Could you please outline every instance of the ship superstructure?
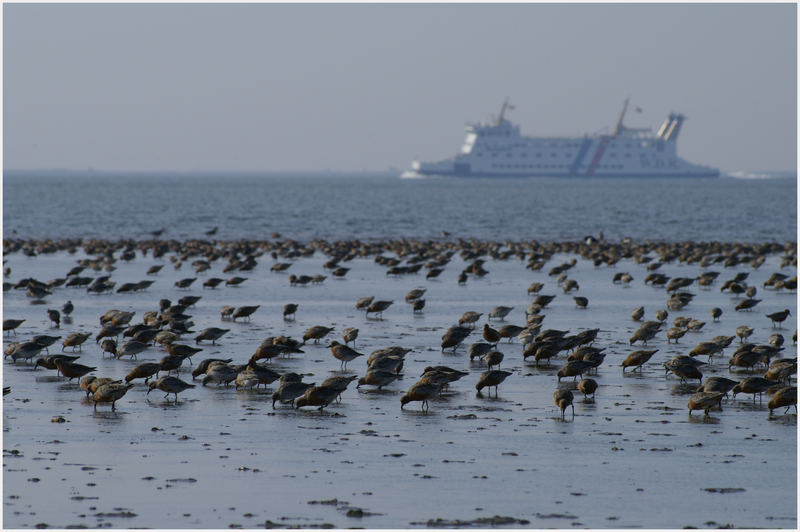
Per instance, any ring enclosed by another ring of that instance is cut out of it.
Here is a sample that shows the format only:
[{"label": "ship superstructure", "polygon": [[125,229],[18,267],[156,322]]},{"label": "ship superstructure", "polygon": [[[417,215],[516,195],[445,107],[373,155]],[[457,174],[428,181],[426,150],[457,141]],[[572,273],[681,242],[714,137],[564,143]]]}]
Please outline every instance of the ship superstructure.
[{"label": "ship superstructure", "polygon": [[504,115],[512,108],[506,99],[495,122],[468,125],[466,138],[458,154],[452,158],[432,163],[416,161],[412,162],[413,176],[439,175],[493,177],[498,176],[553,176],[718,177],[719,169],[690,163],[678,157],[676,143],[685,118],[683,114],[671,113],[654,134],[650,128],[630,128],[622,125],[629,104],[627,99],[611,134],[587,135],[580,137],[529,137],[521,135],[519,126],[512,124]]}]

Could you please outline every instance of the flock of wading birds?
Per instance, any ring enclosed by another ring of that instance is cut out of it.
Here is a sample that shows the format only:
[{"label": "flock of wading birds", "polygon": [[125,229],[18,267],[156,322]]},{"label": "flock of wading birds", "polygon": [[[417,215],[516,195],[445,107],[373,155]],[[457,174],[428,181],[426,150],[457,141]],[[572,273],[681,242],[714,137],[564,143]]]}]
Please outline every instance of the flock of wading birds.
[{"label": "flock of wading birds", "polygon": [[[664,328],[668,343],[704,326],[701,320],[676,316],[667,328],[668,311],[678,311],[690,304],[695,294],[682,290],[696,283],[703,290],[716,285],[720,272],[706,269],[716,265],[760,267],[768,254],[783,253],[780,269],[797,266],[796,244],[650,243],[636,244],[629,240],[614,244],[589,237],[583,242],[552,243],[391,241],[370,243],[360,241],[299,243],[291,240],[246,242],[127,240],[4,241],[5,253],[21,252],[31,257],[64,250],[74,254],[80,246],[90,258],[83,259],[63,277],[46,282],[27,277],[13,284],[4,281],[4,290],[27,289],[27,295],[38,302],[60,287],[84,287],[91,293],[124,293],[148,289],[153,280],[117,285],[110,275],[83,276],[84,270],[114,272],[116,260],[133,261],[139,254],[169,259],[177,271],[188,261],[199,276],[211,268],[211,263],[225,258],[224,272],[252,271],[267,252],[273,259],[272,272],[288,271],[294,260],[320,251],[330,257],[323,267],[337,277],[345,277],[349,269],[341,265],[354,258],[375,256],[375,262],[387,268],[386,275],[415,275],[425,266],[428,279],[437,277],[457,252],[467,264],[457,279],[460,285],[489,273],[484,267],[488,257],[502,261],[514,257],[527,261],[529,270],[542,270],[555,253],[575,253],[601,267],[629,258],[648,269],[644,283],[663,287],[668,295],[665,308],[656,312],[656,321],[644,321],[630,339],[630,345],[654,339]],[[16,363],[19,359],[52,370],[70,380],[80,378],[80,386],[95,404],[111,403],[111,409],[134,385],[133,380],[144,379],[148,392],[158,389],[178,399],[178,394],[196,386],[169,374],[203,349],[181,342],[190,334],[196,343],[217,341],[231,329],[209,327],[196,334],[188,311],[202,296],[183,296],[176,304],[161,298],[157,310],[144,312],[140,323],[132,323],[136,312],[111,309],[100,317],[101,330],[94,336],[104,355],[133,357],[159,343],[168,353],[159,362],[138,363],[122,381],[91,375],[97,368],[77,362],[79,355],[50,354],[48,349],[62,337],[40,334],[27,341],[8,343],[3,352]],[[333,376],[318,385],[302,382],[302,376],[295,373],[280,374],[258,361],[302,352],[306,341],[320,342],[334,329],[316,325],[305,332],[302,341],[283,336],[265,338],[245,364],[232,364],[232,359],[205,359],[192,370],[192,380],[202,376],[202,385],[213,383],[249,388],[279,381],[272,402],[323,408],[339,398],[351,382],[382,388],[399,378],[408,349],[396,345],[374,351],[368,356],[365,376]],[[489,369],[480,376],[475,389],[496,388],[513,373],[497,369],[505,356],[497,348],[499,340],[518,338],[523,347],[523,359],[533,358],[537,366],[566,352],[568,360],[557,371],[558,381],[571,376],[586,399],[599,387],[595,379],[583,378],[604,363],[606,349],[593,346],[599,329],[582,330],[574,335],[565,330],[543,329],[544,309],[557,296],[540,294],[545,284],[536,281],[527,288],[533,300],[525,310],[526,326],[490,324],[489,320],[502,321],[513,308],[495,306],[482,329],[482,340],[468,347],[470,359],[483,359]],[[701,356],[720,356],[736,337],[719,335],[664,363],[664,368],[684,381],[697,378],[699,386],[688,401],[689,411],[719,409],[728,392],[758,395],[770,393],[769,410],[796,407],[797,387],[789,385],[797,370],[797,358],[779,358],[785,338],[776,331],[765,345],[746,342],[754,329],[744,324],[735,329],[740,342],[727,365],[753,373],[761,368],[763,376],[748,376],[740,381],[714,376],[703,381]],[[430,366],[401,398],[401,409],[409,402],[420,401],[425,411],[429,400],[469,373],[444,366]],[[739,298],[733,311],[752,311],[758,304],[756,285],[747,285],[748,273],[739,273],[719,286]],[[441,349],[457,349],[473,331],[483,314],[469,311],[442,335]],[[342,342],[330,341],[330,350],[345,371],[347,363],[363,355],[348,345],[359,337],[356,327],[342,330]],[[567,275],[576,262],[575,258],[548,270],[566,295],[579,289],[579,283]],[[677,261],[705,268],[698,277],[669,277],[656,271],[662,264]],[[796,291],[797,278],[777,271],[764,283],[762,289]],[[358,300],[355,307],[378,319],[394,302],[365,297]],[[659,349],[641,349],[630,352],[621,365],[623,374],[627,368],[641,369]],[[221,320],[250,319],[260,306],[222,307]],[[563,418],[575,399],[571,390],[559,387],[552,396]],[[63,338],[62,349],[78,350],[92,336],[92,332],[74,332]],[[414,312],[423,312],[425,288],[416,288],[405,297]],[[60,309],[46,312],[54,328],[75,309],[71,300]],[[241,284],[248,278],[235,276],[226,280],[214,276],[203,281],[203,288]],[[786,309],[765,315],[779,331],[792,312]],[[292,286],[324,282],[327,276],[288,276]],[[4,319],[4,334],[13,335],[25,319]],[[634,280],[628,272],[615,273],[611,282],[626,285]],[[283,319],[292,319],[299,306],[291,303],[284,306]],[[188,288],[198,277],[177,280],[177,288]],[[575,306],[586,309],[589,299],[574,295]],[[644,307],[633,309],[631,319],[642,322]],[[164,263],[151,266],[146,274],[157,275]],[[710,317],[716,321],[724,311],[714,307]],[[796,328],[791,341],[797,345]]]}]

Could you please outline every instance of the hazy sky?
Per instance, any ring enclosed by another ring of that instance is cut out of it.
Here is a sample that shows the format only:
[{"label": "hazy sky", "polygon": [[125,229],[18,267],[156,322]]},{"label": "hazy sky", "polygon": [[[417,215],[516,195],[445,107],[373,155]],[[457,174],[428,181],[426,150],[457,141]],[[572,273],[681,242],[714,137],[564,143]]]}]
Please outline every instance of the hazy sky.
[{"label": "hazy sky", "polygon": [[506,95],[517,108],[508,116],[530,135],[580,135],[612,128],[626,95],[644,112],[629,115],[626,125],[657,127],[669,111],[682,112],[688,117],[678,142],[679,154],[689,161],[732,170],[795,169],[797,156],[797,12],[795,4],[663,4],[659,5],[547,4],[466,5],[150,4],[128,5],[4,4],[3,9],[3,165],[5,169],[216,170],[275,171],[407,168],[413,159],[438,160],[455,154],[464,138],[464,123],[483,121],[497,114]]}]

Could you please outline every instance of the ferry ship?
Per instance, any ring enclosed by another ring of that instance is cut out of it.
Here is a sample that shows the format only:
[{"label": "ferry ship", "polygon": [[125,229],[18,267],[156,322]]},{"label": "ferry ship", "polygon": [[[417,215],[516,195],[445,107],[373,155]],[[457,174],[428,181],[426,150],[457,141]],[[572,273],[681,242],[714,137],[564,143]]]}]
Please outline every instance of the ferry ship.
[{"label": "ferry ship", "polygon": [[501,177],[524,176],[597,176],[666,177],[719,177],[719,169],[690,163],[677,156],[677,139],[685,119],[684,115],[672,112],[654,134],[650,128],[632,128],[622,125],[628,106],[626,99],[613,132],[609,134],[586,135],[582,137],[530,137],[521,135],[519,126],[513,124],[505,117],[506,111],[513,109],[506,98],[496,122],[466,125],[466,138],[458,154],[451,158],[437,162],[412,162],[412,172],[405,173],[402,177],[421,177],[430,175],[449,176]]}]

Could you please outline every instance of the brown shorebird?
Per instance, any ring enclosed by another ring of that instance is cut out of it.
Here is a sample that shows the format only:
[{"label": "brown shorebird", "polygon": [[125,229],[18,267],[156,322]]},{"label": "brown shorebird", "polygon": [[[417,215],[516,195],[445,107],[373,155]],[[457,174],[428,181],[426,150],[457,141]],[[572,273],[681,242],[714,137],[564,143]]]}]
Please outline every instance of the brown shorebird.
[{"label": "brown shorebird", "polygon": [[287,263],[277,262],[271,266],[270,270],[274,272],[280,272],[288,270],[292,265],[292,263]]},{"label": "brown shorebird", "polygon": [[245,318],[249,321],[252,314],[256,312],[260,305],[256,305],[252,306],[242,306],[236,309],[232,315],[232,319],[234,322],[238,318]]},{"label": "brown shorebird", "polygon": [[32,341],[26,341],[28,342],[15,343],[8,346],[5,351],[5,355],[11,355],[13,361],[16,363],[17,359],[29,360],[38,355],[39,355],[43,348],[40,344]]},{"label": "brown shorebird", "polygon": [[736,384],[732,389],[733,399],[735,400],[736,394],[741,393],[753,394],[753,402],[755,402],[756,394],[760,398],[762,393],[766,391],[771,387],[779,383],[775,381],[761,377],[749,377]]},{"label": "brown shorebird", "polygon": [[357,385],[357,388],[363,385],[377,386],[378,390],[396,380],[399,376],[398,374],[392,371],[387,371],[379,369],[374,369],[370,368],[367,372],[364,377],[359,378]]},{"label": "brown shorebird", "polygon": [[214,277],[207,279],[203,284],[203,288],[209,288],[213,289],[220,285],[220,284],[224,282],[224,279],[216,277]]},{"label": "brown shorebird", "polygon": [[227,364],[232,362],[232,359],[223,359],[212,358],[208,359],[204,359],[192,372],[193,379],[201,375],[205,374],[209,366],[214,363],[220,363]]},{"label": "brown shorebird", "polygon": [[478,321],[482,315],[482,313],[471,311],[466,311],[461,317],[458,322],[459,326],[468,325],[474,327],[474,323]]},{"label": "brown shorebird", "polygon": [[689,356],[707,355],[710,361],[714,354],[722,352],[723,348],[720,344],[713,342],[700,342],[689,352]]},{"label": "brown shorebird", "polygon": [[712,316],[712,320],[715,322],[719,321],[719,319],[722,314],[722,310],[718,307],[715,307],[711,309],[710,314]]},{"label": "brown shorebird", "polygon": [[512,372],[500,370],[492,370],[482,373],[476,385],[476,389],[479,396],[481,395],[481,390],[485,387],[489,387],[489,394],[491,397],[491,387],[495,387],[495,395],[497,398],[499,384],[503,382],[508,376],[512,375]]},{"label": "brown shorebird", "polygon": [[745,338],[747,338],[753,334],[754,329],[750,327],[745,325],[741,325],[736,328],[736,335],[740,338],[740,342],[743,342]]},{"label": "brown shorebird", "polygon": [[350,270],[350,268],[342,267],[337,267],[331,272],[334,277],[341,278],[345,277],[346,275]]},{"label": "brown shorebird", "polygon": [[211,340],[213,345],[216,343],[214,342],[226,333],[230,331],[230,329],[224,329],[213,327],[203,329],[200,333],[195,339],[197,344],[199,344],[201,340]]},{"label": "brown shorebird", "polygon": [[330,345],[331,352],[335,358],[341,361],[341,369],[345,371],[347,362],[351,361],[359,356],[363,356],[364,354],[358,352],[344,344],[341,344],[336,341],[332,341]]},{"label": "brown shorebird", "polygon": [[62,312],[65,316],[69,316],[74,310],[74,306],[70,299],[62,306]]},{"label": "brown shorebird", "polygon": [[16,335],[15,329],[21,325],[21,324],[27,320],[24,319],[4,319],[3,322],[3,332],[7,331],[12,332]]},{"label": "brown shorebird", "polygon": [[461,342],[470,334],[471,330],[468,328],[457,326],[453,326],[448,329],[442,337],[442,341],[441,346],[443,352],[445,348],[453,347],[454,351]]},{"label": "brown shorebird", "polygon": [[91,367],[61,359],[56,359],[54,362],[59,372],[70,381],[74,378],[80,378],[97,369],[96,367]]},{"label": "brown shorebird", "polygon": [[186,307],[190,307],[195,305],[203,296],[192,296],[188,295],[182,297],[178,300],[178,304]]},{"label": "brown shorebird", "polygon": [[794,406],[797,412],[797,389],[796,385],[791,387],[785,387],[776,391],[774,395],[770,400],[767,405],[770,411],[770,417],[772,414],[773,410],[782,407],[786,407],[784,414],[788,411],[791,406]]},{"label": "brown shorebird", "polygon": [[699,383],[702,384],[702,373],[696,366],[689,364],[665,364],[665,367],[674,374],[680,378],[681,382],[685,382],[688,379],[698,379]]},{"label": "brown shorebird", "polygon": [[714,376],[706,379],[706,381],[697,388],[696,392],[713,392],[722,393],[726,396],[738,382],[736,381],[722,377]]},{"label": "brown shorebird", "polygon": [[43,367],[50,370],[57,370],[58,368],[55,364],[55,360],[59,359],[68,361],[69,362],[73,362],[81,357],[78,356],[72,356],[61,354],[51,354],[37,359],[34,365],[34,370],[39,366]]},{"label": "brown shorebird", "polygon": [[578,390],[584,394],[586,400],[587,395],[592,395],[593,399],[595,392],[598,387],[598,383],[594,380],[590,378],[586,378],[581,380],[578,384]]},{"label": "brown shorebird", "polygon": [[765,315],[772,321],[773,328],[777,322],[779,327],[782,322],[790,315],[790,309],[785,309],[785,310]]},{"label": "brown shorebird", "polygon": [[[274,338],[268,338],[262,342],[251,357],[249,361],[256,362],[263,359],[270,360],[284,354],[291,352],[289,347],[278,344],[274,344]],[[296,350],[301,352],[300,350]]]},{"label": "brown shorebird", "polygon": [[121,325],[119,326],[109,325],[103,326],[96,336],[96,342],[99,342],[100,339],[106,338],[117,337],[125,331],[125,326]]},{"label": "brown shorebird", "polygon": [[524,327],[511,324],[507,324],[509,325],[504,325],[498,329],[498,333],[501,338],[507,338],[510,342],[522,332],[526,328]]},{"label": "brown shorebird", "polygon": [[320,411],[336,399],[340,392],[336,387],[330,386],[323,386],[321,385],[308,388],[303,395],[295,400],[295,408],[298,409],[304,406],[319,406]]},{"label": "brown shorebird", "polygon": [[454,382],[468,375],[470,373],[457,370],[447,366],[440,365],[438,366],[429,366],[425,367],[419,382],[426,382],[435,384],[442,389],[446,388],[451,382]]},{"label": "brown shorebird", "polygon": [[554,392],[553,397],[554,403],[560,408],[561,412],[561,419],[564,420],[565,418],[565,412],[567,405],[572,407],[573,420],[574,418],[574,408],[573,401],[574,397],[571,391],[564,389],[559,389]]},{"label": "brown shorebird", "polygon": [[390,347],[379,349],[372,352],[367,360],[368,367],[378,360],[385,357],[398,357],[402,359],[413,350],[411,349],[400,346],[390,346]]},{"label": "brown shorebird", "polygon": [[295,317],[296,312],[300,305],[293,303],[289,303],[284,305],[283,310],[283,319],[288,320],[290,316]]},{"label": "brown shorebird", "polygon": [[418,289],[413,289],[406,295],[405,300],[407,303],[411,303],[416,300],[422,297],[425,293],[427,289],[423,288],[416,288]]},{"label": "brown shorebird", "polygon": [[160,371],[166,371],[168,375],[172,370],[180,371],[178,370],[182,364],[184,357],[175,355],[168,354],[160,359],[159,363],[161,367]]},{"label": "brown shorebird", "polygon": [[659,349],[654,350],[638,350],[630,353],[622,363],[623,373],[627,367],[642,368],[643,364],[647,362]]},{"label": "brown shorebird", "polygon": [[368,315],[371,313],[379,315],[379,319],[382,319],[382,313],[392,305],[394,301],[381,300],[377,301],[373,301],[366,310],[366,314]]},{"label": "brown shorebird", "polygon": [[161,368],[160,363],[146,362],[134,366],[125,378],[126,384],[137,378],[144,378],[145,384],[153,375],[157,375]]},{"label": "brown shorebird", "polygon": [[277,390],[272,395],[272,402],[273,410],[275,407],[275,402],[278,401],[282,403],[294,403],[297,398],[305,394],[308,389],[315,385],[312,383],[304,383],[293,379],[291,380],[286,380],[280,384]]},{"label": "brown shorebird", "polygon": [[735,338],[735,336],[727,336],[722,335],[718,336],[715,336],[711,341],[718,344],[722,349],[727,348],[732,342]]},{"label": "brown shorebird", "polygon": [[259,380],[254,370],[246,369],[243,371],[237,373],[235,380],[235,384],[237,389],[241,387],[251,389],[259,384]]},{"label": "brown shorebird", "polygon": [[221,307],[220,311],[221,317],[222,320],[226,320],[231,319],[231,317],[234,311],[235,311],[235,307],[228,305],[224,305],[226,306]]},{"label": "brown shorebird", "polygon": [[351,382],[352,382],[359,378],[355,374],[350,376],[334,376],[326,378],[320,385],[320,387],[330,387],[338,390],[339,392],[338,399],[341,400],[341,393],[345,391]]},{"label": "brown shorebird", "polygon": [[335,329],[327,327],[321,326],[313,326],[307,330],[304,334],[303,339],[303,345],[309,340],[313,339],[315,344],[318,344],[320,339],[324,338],[329,333]]},{"label": "brown shorebird", "polygon": [[527,292],[528,294],[537,293],[544,287],[544,284],[540,282],[534,282],[528,287]]},{"label": "brown shorebird", "polygon": [[749,298],[741,301],[733,308],[737,311],[753,309],[757,304],[762,301],[759,299],[753,299]]},{"label": "brown shorebird", "polygon": [[263,384],[265,387],[280,378],[280,374],[270,369],[258,364],[257,362],[250,360],[246,367],[246,371],[250,372],[257,380],[257,385]]},{"label": "brown shorebird", "polygon": [[368,297],[363,297],[358,299],[356,303],[356,309],[362,310],[366,310],[372,302],[374,300],[374,296],[366,296]]},{"label": "brown shorebird", "polygon": [[588,307],[588,298],[581,296],[576,296],[573,298],[577,308],[582,308],[584,309]]},{"label": "brown shorebird", "polygon": [[[630,339],[630,343],[631,345],[637,341],[642,341],[646,345],[647,341],[655,337],[658,331],[659,330],[657,326],[647,326],[651,322],[646,322],[641,326],[640,326]],[[660,325],[660,322],[654,322],[659,325]]]},{"label": "brown shorebird", "polygon": [[218,386],[221,384],[228,386],[231,382],[235,380],[239,372],[231,366],[221,363],[213,363],[215,364],[210,364],[206,372],[206,375],[202,381],[202,385],[204,386],[211,382],[216,382]]},{"label": "brown shorebird", "polygon": [[488,315],[487,319],[495,319],[502,320],[509,314],[513,307],[499,306],[493,308]]},{"label": "brown shorebird", "polygon": [[376,370],[392,372],[399,375],[403,368],[404,364],[403,356],[391,355],[382,356],[373,358],[372,362],[368,364],[368,371]]},{"label": "brown shorebird", "polygon": [[93,395],[97,389],[101,386],[106,384],[113,383],[121,384],[123,382],[120,380],[115,380],[111,378],[107,378],[105,377],[99,378],[95,376],[86,376],[81,379],[80,384],[80,388],[86,392],[87,396]]},{"label": "brown shorebird", "polygon": [[289,277],[290,286],[305,285],[313,281],[313,277],[306,275],[301,275],[299,276],[292,274]]},{"label": "brown shorebird", "polygon": [[489,369],[493,366],[499,366],[502,361],[504,357],[503,353],[499,351],[493,350],[488,352],[484,355],[483,359]]},{"label": "brown shorebird", "polygon": [[249,278],[235,276],[225,281],[226,286],[237,286],[241,284]]},{"label": "brown shorebird", "polygon": [[347,328],[342,331],[342,337],[346,344],[352,341],[355,347],[355,340],[357,339],[359,331],[357,328],[351,328]]},{"label": "brown shorebird", "polygon": [[73,347],[73,352],[77,347],[80,351],[81,346],[91,335],[91,333],[81,333],[72,333],[67,336],[63,342],[62,347],[62,351],[67,347]]},{"label": "brown shorebird", "polygon": [[633,310],[631,316],[634,321],[641,321],[644,315],[645,311],[643,306],[641,306]]},{"label": "brown shorebird", "polygon": [[489,324],[484,324],[482,334],[483,338],[489,343],[495,345],[498,343],[501,337],[498,331],[489,326]]},{"label": "brown shorebird", "polygon": [[697,392],[691,396],[688,403],[689,412],[690,416],[693,410],[704,410],[705,415],[707,416],[712,408],[716,405],[722,412],[721,401],[725,394],[721,392]]},{"label": "brown shorebird", "polygon": [[412,386],[401,398],[401,409],[403,409],[404,405],[413,401],[420,401],[422,404],[422,411],[428,411],[428,399],[439,393],[441,388],[439,385],[424,381],[419,381]]},{"label": "brown shorebird", "polygon": [[483,357],[492,350],[493,346],[490,344],[482,342],[478,342],[470,345],[469,350],[469,354],[470,360]]},{"label": "brown shorebird", "polygon": [[175,282],[174,285],[179,288],[187,288],[197,279],[195,278],[185,278]]},{"label": "brown shorebird", "polygon": [[102,385],[96,389],[93,395],[94,409],[96,411],[98,403],[106,403],[110,402],[112,406],[112,411],[115,411],[115,402],[124,396],[130,388],[134,387],[134,384],[110,383]]},{"label": "brown shorebird", "polygon": [[137,354],[147,349],[148,345],[142,342],[130,340],[118,348],[115,353],[116,358],[120,358],[123,356],[131,356],[131,358],[135,358]]},{"label": "brown shorebird", "polygon": [[61,318],[60,313],[58,310],[54,309],[48,309],[47,311],[50,321],[56,325],[53,325],[57,328],[61,327],[60,326]]},{"label": "brown shorebird", "polygon": [[770,366],[764,376],[765,378],[782,382],[788,380],[792,375],[797,373],[797,363],[796,359],[777,359],[770,362]]},{"label": "brown shorebird", "polygon": [[198,352],[202,351],[202,348],[196,348],[189,345],[174,343],[168,343],[165,347],[168,354],[175,356],[178,356],[184,359],[189,359],[191,364],[191,357],[198,353]]},{"label": "brown shorebird", "polygon": [[557,374],[559,383],[561,378],[573,376],[574,380],[579,376],[593,368],[595,364],[582,360],[576,360],[568,362],[558,370]]}]

